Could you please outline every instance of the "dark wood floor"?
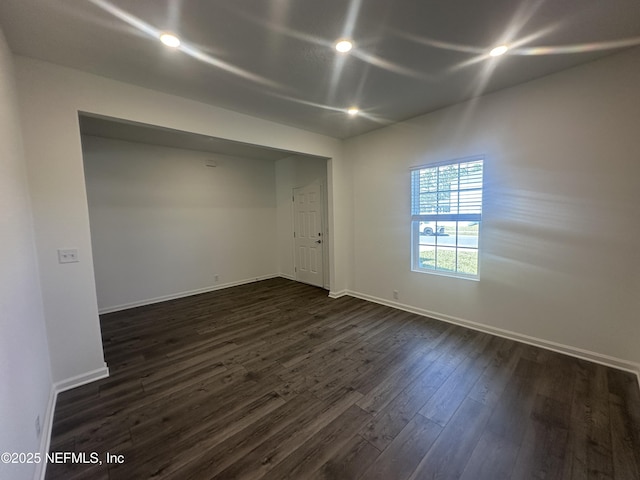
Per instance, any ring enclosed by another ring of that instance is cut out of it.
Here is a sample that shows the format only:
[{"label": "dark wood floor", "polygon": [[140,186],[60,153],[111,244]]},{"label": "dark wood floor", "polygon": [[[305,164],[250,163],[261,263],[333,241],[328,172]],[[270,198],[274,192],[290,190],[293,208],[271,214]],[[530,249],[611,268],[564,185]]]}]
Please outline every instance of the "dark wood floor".
[{"label": "dark wood floor", "polygon": [[124,463],[93,465],[49,464],[46,479],[252,479],[340,480],[487,479],[640,479],[640,392],[634,375],[349,297],[332,300],[323,290],[281,279],[275,279],[101,316],[105,353],[111,377],[61,394],[56,407],[51,451],[97,452],[104,463],[106,452],[124,455]]}]

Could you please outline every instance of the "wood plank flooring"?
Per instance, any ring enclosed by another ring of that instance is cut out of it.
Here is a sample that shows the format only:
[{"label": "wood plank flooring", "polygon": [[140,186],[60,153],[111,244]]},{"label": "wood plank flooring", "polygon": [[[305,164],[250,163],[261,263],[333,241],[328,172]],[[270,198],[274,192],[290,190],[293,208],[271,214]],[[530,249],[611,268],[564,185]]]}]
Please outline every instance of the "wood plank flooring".
[{"label": "wood plank flooring", "polygon": [[[555,353],[349,297],[330,299],[325,291],[283,279],[275,279],[101,316],[105,355],[112,376],[59,395],[55,413],[51,452],[97,452],[103,464],[48,464],[47,480],[161,479],[297,480],[540,479],[640,479],[640,392],[634,375]],[[105,463],[106,453],[124,456],[124,463]]]}]

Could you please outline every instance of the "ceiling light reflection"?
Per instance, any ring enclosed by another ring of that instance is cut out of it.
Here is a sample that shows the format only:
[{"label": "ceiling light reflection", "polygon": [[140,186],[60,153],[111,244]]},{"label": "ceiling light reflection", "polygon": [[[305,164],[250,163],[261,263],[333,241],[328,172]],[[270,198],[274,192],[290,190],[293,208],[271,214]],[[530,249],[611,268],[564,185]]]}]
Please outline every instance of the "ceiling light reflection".
[{"label": "ceiling light reflection", "polygon": [[511,50],[510,53],[517,55],[544,55],[580,53],[606,50],[630,47],[640,45],[640,37],[633,37],[631,38],[605,42],[599,42],[559,46],[525,47]]},{"label": "ceiling light reflection", "polygon": [[[274,88],[282,89],[284,87],[273,81],[225,62],[205,53],[194,47],[181,43],[177,48],[184,53],[198,60],[237,76],[260,84]],[[88,0],[93,4],[153,38],[158,39],[162,35],[169,32],[163,32],[110,3],[106,0]]]},{"label": "ceiling light reflection", "polygon": [[361,60],[374,66],[391,72],[422,80],[429,81],[435,78],[433,75],[411,69],[407,67],[393,63],[380,57],[370,54],[359,49],[351,53],[351,55],[360,59]]},{"label": "ceiling light reflection", "polygon": [[160,35],[160,40],[163,44],[172,48],[176,48],[180,46],[181,42],[179,38],[173,34],[171,33],[165,32]]},{"label": "ceiling light reflection", "polygon": [[394,30],[393,33],[398,36],[416,43],[423,45],[446,50],[462,52],[463,53],[480,54],[484,53],[484,49],[476,47],[452,43],[412,34],[397,30]]},{"label": "ceiling light reflection", "polygon": [[[295,103],[312,107],[332,112],[337,112],[344,116],[345,109],[322,104],[305,100],[288,95],[274,92],[265,92],[268,94],[275,97]],[[385,118],[358,110],[358,116],[366,119],[381,125],[390,125],[397,122]]]},{"label": "ceiling light reflection", "polygon": [[343,53],[349,52],[353,47],[353,43],[351,41],[342,39],[335,44],[335,48],[338,52]]},{"label": "ceiling light reflection", "polygon": [[506,45],[501,45],[492,49],[489,53],[490,56],[495,57],[500,56],[505,54],[509,49]]}]

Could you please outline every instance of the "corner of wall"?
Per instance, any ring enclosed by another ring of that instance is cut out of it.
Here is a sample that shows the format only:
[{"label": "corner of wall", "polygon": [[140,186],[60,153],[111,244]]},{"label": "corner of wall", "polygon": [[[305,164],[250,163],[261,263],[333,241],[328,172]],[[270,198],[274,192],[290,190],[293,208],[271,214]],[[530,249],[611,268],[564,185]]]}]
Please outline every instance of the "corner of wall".
[{"label": "corner of wall", "polygon": [[105,362],[104,367],[51,385],[47,407],[43,421],[43,427],[40,440],[39,450],[41,461],[36,464],[36,469],[34,473],[34,480],[44,480],[46,475],[46,468],[47,464],[46,457],[50,449],[54,416],[58,395],[63,392],[109,376],[109,371]]},{"label": "corner of wall", "polygon": [[39,451],[41,459],[40,463],[36,464],[36,468],[33,476],[34,480],[45,480],[47,462],[46,461],[46,457],[50,447],[53,423],[57,398],[58,393],[54,384],[52,384],[50,390],[45,416],[43,420],[43,427],[40,440]]}]

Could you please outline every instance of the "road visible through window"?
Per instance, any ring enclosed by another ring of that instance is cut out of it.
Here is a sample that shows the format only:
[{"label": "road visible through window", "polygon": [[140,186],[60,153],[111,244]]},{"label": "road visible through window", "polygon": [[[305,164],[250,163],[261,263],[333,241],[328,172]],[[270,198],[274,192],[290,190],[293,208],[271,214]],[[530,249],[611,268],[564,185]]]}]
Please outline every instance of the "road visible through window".
[{"label": "road visible through window", "polygon": [[479,275],[479,241],[482,213],[483,171],[483,158],[475,157],[468,159],[451,161],[429,166],[423,166],[411,170],[412,238],[412,270],[421,272],[445,274],[477,279]]}]

